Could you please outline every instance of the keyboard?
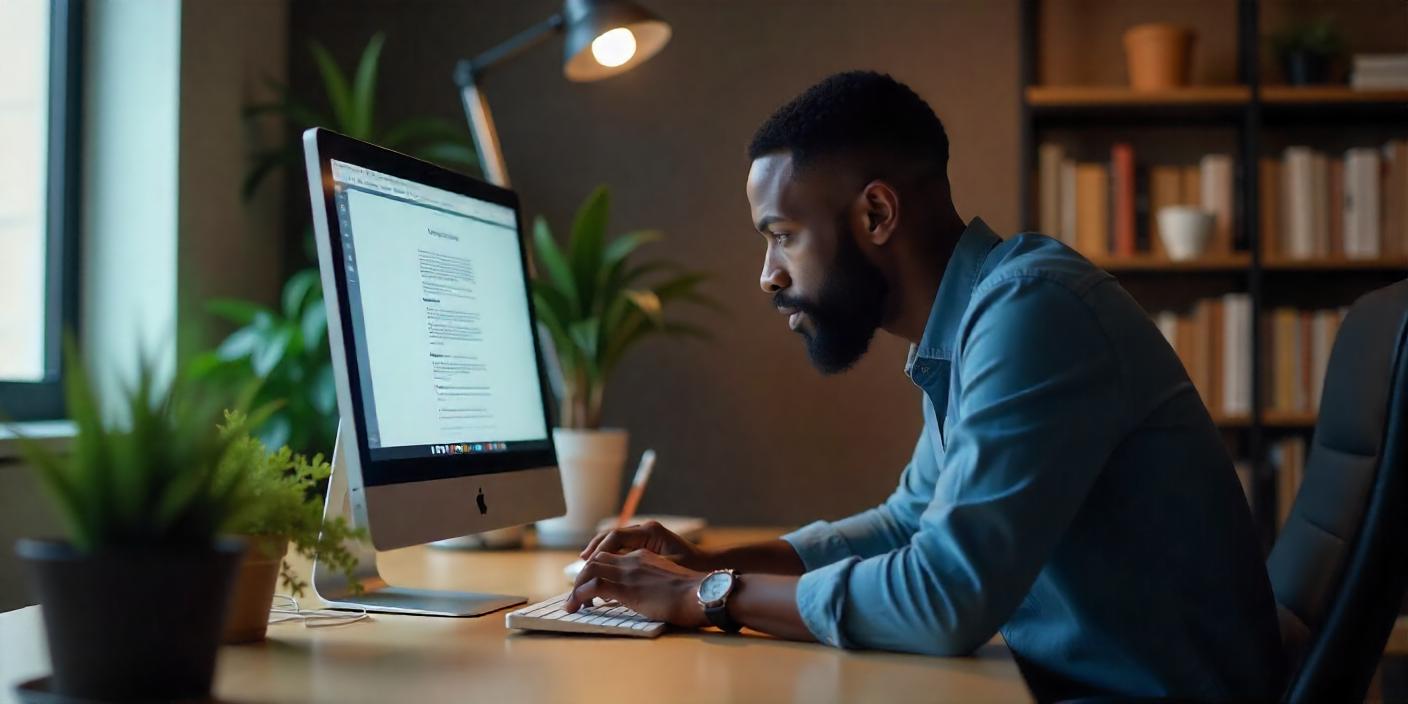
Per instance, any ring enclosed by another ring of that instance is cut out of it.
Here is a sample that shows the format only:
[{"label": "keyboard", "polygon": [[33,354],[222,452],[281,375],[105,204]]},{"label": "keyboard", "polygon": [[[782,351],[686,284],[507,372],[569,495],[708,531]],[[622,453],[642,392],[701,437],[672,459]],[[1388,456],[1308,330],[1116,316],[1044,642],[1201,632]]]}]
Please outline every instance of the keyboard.
[{"label": "keyboard", "polygon": [[561,609],[570,592],[512,611],[506,615],[506,628],[514,629],[596,634],[651,638],[661,635],[667,626],[664,622],[651,620],[614,601],[609,601],[601,605],[581,607],[576,613],[570,614]]}]

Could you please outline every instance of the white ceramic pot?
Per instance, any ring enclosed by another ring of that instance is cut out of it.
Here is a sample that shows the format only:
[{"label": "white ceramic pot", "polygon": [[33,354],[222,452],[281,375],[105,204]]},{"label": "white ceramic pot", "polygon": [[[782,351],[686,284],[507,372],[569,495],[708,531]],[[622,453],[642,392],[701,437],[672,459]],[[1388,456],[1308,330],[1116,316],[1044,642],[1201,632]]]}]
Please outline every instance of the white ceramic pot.
[{"label": "white ceramic pot", "polygon": [[595,535],[597,522],[619,510],[620,493],[628,445],[628,432],[622,429],[588,430],[555,428],[554,437],[567,511],[564,516],[536,522],[539,543],[541,547],[558,548],[582,547]]},{"label": "white ceramic pot", "polygon": [[1160,238],[1169,257],[1174,260],[1191,260],[1201,256],[1207,249],[1214,226],[1214,215],[1210,212],[1191,206],[1167,206],[1158,210],[1157,217]]}]

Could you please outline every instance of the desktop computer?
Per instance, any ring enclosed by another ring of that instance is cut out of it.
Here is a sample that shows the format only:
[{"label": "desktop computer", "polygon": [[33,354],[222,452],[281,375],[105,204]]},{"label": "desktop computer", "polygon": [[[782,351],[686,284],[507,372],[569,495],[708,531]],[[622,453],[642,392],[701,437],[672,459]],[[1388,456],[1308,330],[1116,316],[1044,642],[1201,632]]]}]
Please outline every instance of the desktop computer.
[{"label": "desktop computer", "polygon": [[[369,530],[373,547],[387,550],[563,515],[565,508],[552,437],[545,369],[537,337],[518,202],[515,193],[325,129],[309,129],[303,137],[340,421],[324,520],[340,515]],[[377,574],[374,551],[363,545],[358,577],[365,590],[355,596],[348,581],[315,561],[313,587],[332,606],[387,612],[466,616],[482,614],[525,601],[522,597],[422,590],[389,585]]]}]

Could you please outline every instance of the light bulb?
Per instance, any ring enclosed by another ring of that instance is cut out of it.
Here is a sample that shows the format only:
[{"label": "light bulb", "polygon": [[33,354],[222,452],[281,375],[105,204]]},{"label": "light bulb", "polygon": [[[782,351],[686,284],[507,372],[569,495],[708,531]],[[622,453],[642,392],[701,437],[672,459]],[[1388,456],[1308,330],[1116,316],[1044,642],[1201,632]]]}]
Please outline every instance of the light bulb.
[{"label": "light bulb", "polygon": [[594,39],[591,45],[591,52],[596,61],[603,66],[611,68],[617,67],[626,63],[634,56],[637,46],[636,40],[631,30],[625,27],[619,27],[605,32]]}]

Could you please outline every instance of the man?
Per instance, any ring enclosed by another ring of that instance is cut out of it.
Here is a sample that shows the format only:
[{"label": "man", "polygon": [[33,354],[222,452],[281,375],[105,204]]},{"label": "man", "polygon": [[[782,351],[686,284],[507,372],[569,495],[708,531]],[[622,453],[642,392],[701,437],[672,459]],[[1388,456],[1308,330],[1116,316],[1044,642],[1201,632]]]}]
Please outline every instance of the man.
[{"label": "man", "polygon": [[1248,509],[1221,438],[1176,356],[1135,301],[1108,275],[1054,239],[1028,233],[1002,241],[977,217],[965,223],[953,206],[947,174],[948,142],[941,123],[923,100],[887,75],[856,71],[832,76],[781,108],[760,128],[751,146],[747,193],[755,224],[767,243],[760,283],[823,374],[842,372],[864,354],[877,328],[913,343],[904,371],[923,392],[923,429],[896,491],[880,506],[842,520],[814,523],[773,542],[718,550],[700,549],[652,524],[611,532],[594,539],[567,610],[602,596],[681,626],[748,627],[785,638],[938,655],[965,655],[1001,632],[1039,699],[1100,695],[1257,700],[1278,698],[1285,677],[1274,603]]}]

